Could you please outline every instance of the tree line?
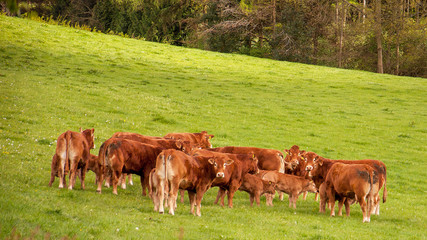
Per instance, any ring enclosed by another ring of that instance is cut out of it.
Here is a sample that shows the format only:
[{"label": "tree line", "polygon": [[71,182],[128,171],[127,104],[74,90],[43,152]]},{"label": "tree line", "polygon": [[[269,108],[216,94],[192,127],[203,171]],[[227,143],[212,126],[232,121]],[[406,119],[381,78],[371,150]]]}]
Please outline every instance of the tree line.
[{"label": "tree line", "polygon": [[420,0],[34,0],[30,1],[0,0],[2,10],[14,14],[36,13],[40,16],[49,16],[88,26],[107,33],[112,31],[152,41],[222,52],[246,54],[252,56],[282,60],[399,75],[427,77],[427,2]]}]

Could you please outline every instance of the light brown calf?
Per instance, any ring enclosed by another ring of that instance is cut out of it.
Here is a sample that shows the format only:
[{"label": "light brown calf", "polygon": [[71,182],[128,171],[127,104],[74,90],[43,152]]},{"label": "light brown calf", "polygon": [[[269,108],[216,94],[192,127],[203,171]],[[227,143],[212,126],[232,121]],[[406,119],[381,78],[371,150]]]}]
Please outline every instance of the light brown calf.
[{"label": "light brown calf", "polygon": [[[241,186],[239,188],[240,191],[244,191],[248,193],[249,193],[251,206],[253,206],[254,199],[256,202],[258,207],[260,204],[260,196],[266,193],[270,194],[271,195],[275,194],[275,186],[276,184],[270,181],[262,180],[259,176],[253,175],[248,173],[244,175],[243,182]],[[269,205],[268,202],[267,205]]]}]

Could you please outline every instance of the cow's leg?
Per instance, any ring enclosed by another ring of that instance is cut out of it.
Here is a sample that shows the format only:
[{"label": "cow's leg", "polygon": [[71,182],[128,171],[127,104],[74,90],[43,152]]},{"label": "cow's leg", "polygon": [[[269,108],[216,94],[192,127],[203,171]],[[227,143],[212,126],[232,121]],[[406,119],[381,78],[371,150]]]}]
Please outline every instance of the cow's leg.
[{"label": "cow's leg", "polygon": [[117,189],[118,182],[120,177],[122,173],[121,170],[123,168],[114,168],[116,169],[112,169],[112,173],[110,179],[111,182],[113,187],[113,194],[117,195],[118,194]]},{"label": "cow's leg", "polygon": [[103,192],[102,191],[102,185],[104,178],[104,168],[98,164],[98,169],[96,173],[97,185],[97,190],[95,190],[99,193]]},{"label": "cow's leg", "polygon": [[279,196],[279,200],[282,201],[284,200],[284,193],[280,191],[278,191]]},{"label": "cow's leg", "polygon": [[143,173],[140,177],[140,179],[142,190],[142,196],[146,196],[147,195],[146,190],[146,185],[147,187],[144,176],[142,175],[144,175]]},{"label": "cow's leg", "polygon": [[327,190],[327,194],[329,201],[329,203],[331,207],[331,212],[330,216],[335,216],[335,191],[333,189],[329,189]]},{"label": "cow's leg", "polygon": [[85,178],[87,171],[87,166],[88,168],[87,164],[79,171],[81,171],[80,176],[81,174],[80,182],[81,180],[81,187],[84,191],[85,187]]},{"label": "cow's leg", "polygon": [[254,194],[250,193],[249,196],[250,194],[250,204],[252,208],[253,204],[255,198]]},{"label": "cow's leg", "polygon": [[158,184],[158,187],[156,187],[156,193],[159,204],[159,208],[158,209],[160,214],[163,214],[164,212],[164,206],[165,188],[166,183],[167,185],[167,180],[161,179],[160,180]]},{"label": "cow's leg", "polygon": [[126,178],[127,174],[123,173],[122,174],[119,179],[119,186],[120,184],[122,189],[126,189]]},{"label": "cow's leg", "polygon": [[338,208],[339,206],[338,212],[338,216],[342,216],[342,210],[345,199],[344,197],[340,199],[338,203]]},{"label": "cow's leg", "polygon": [[[253,195],[254,200],[255,199],[257,206],[260,206],[260,199],[261,193],[260,191],[256,191]],[[251,206],[252,206],[253,201],[252,199]]]},{"label": "cow's leg", "polygon": [[292,207],[293,200],[293,196],[291,192],[288,197],[289,199],[289,207]]},{"label": "cow's leg", "polygon": [[128,176],[129,184],[133,186],[132,174],[128,174]]},{"label": "cow's leg", "polygon": [[346,213],[346,214],[349,218],[350,214],[350,205],[348,200],[347,198],[344,202]]},{"label": "cow's leg", "polygon": [[195,208],[194,210],[196,203],[196,193],[191,191],[188,191],[188,193],[190,204],[190,210],[191,214],[195,215]]},{"label": "cow's leg", "polygon": [[216,199],[215,198],[214,204],[218,204],[218,202],[220,199],[223,193],[222,194],[223,189],[221,188],[219,188],[218,191]]},{"label": "cow's leg", "polygon": [[307,197],[308,192],[306,191],[304,192],[303,193],[303,200],[305,201]]},{"label": "cow's leg", "polygon": [[66,157],[66,153],[64,152],[59,156],[60,160],[60,165],[58,169],[59,181],[59,187],[60,189],[64,188],[64,185],[66,188],[66,178],[65,174],[66,162],[67,162]]},{"label": "cow's leg", "polygon": [[153,202],[154,206],[154,210],[155,212],[159,211],[159,204],[160,206],[159,202],[160,200],[158,195],[159,193],[159,187],[160,187],[158,183],[154,188],[154,191],[152,191],[151,198]]},{"label": "cow's leg", "polygon": [[361,207],[363,215],[363,222],[368,221],[367,216],[367,204],[364,197],[359,197],[358,196],[359,204]]},{"label": "cow's leg", "polygon": [[228,206],[229,208],[233,208],[233,200],[235,192],[238,190],[238,185],[236,184],[232,184],[228,190],[228,195],[227,193],[228,201]]},{"label": "cow's leg", "polygon": [[201,202],[203,198],[203,196],[207,189],[205,188],[207,187],[201,187],[197,190],[196,195],[196,216],[201,216]]},{"label": "cow's leg", "polygon": [[319,199],[319,193],[316,192],[315,195],[315,201],[318,201]]},{"label": "cow's leg", "polygon": [[78,157],[72,157],[70,161],[70,174],[69,178],[70,184],[68,188],[70,190],[72,190],[73,189],[75,184],[77,171],[78,163]]},{"label": "cow's leg", "polygon": [[185,190],[180,189],[179,191],[180,195],[180,202],[183,203],[184,203],[184,200]]},{"label": "cow's leg", "polygon": [[173,178],[171,182],[168,196],[169,208],[169,214],[174,215],[175,205],[176,200],[178,195],[179,181],[177,178]]}]

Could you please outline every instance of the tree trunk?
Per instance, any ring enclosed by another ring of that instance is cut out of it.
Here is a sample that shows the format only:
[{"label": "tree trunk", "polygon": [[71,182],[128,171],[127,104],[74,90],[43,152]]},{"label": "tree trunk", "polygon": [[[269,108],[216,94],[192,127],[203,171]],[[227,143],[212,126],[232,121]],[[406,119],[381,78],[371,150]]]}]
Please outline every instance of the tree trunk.
[{"label": "tree trunk", "polygon": [[375,15],[375,31],[377,46],[377,53],[378,57],[377,68],[377,72],[379,73],[383,73],[383,65],[382,46],[382,37],[381,8],[381,0],[376,0]]}]

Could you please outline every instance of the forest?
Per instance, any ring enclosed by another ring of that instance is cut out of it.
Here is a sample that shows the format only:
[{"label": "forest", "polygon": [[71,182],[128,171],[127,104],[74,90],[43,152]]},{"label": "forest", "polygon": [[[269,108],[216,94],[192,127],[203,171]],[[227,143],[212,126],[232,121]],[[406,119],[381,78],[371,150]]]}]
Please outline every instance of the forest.
[{"label": "forest", "polygon": [[1,0],[2,11],[10,15],[17,15],[27,17],[47,17],[79,26],[86,26],[93,30],[144,39],[150,41],[220,52],[245,54],[252,56],[287,61],[408,76],[427,77],[427,3],[421,0],[35,0],[29,1]]}]

